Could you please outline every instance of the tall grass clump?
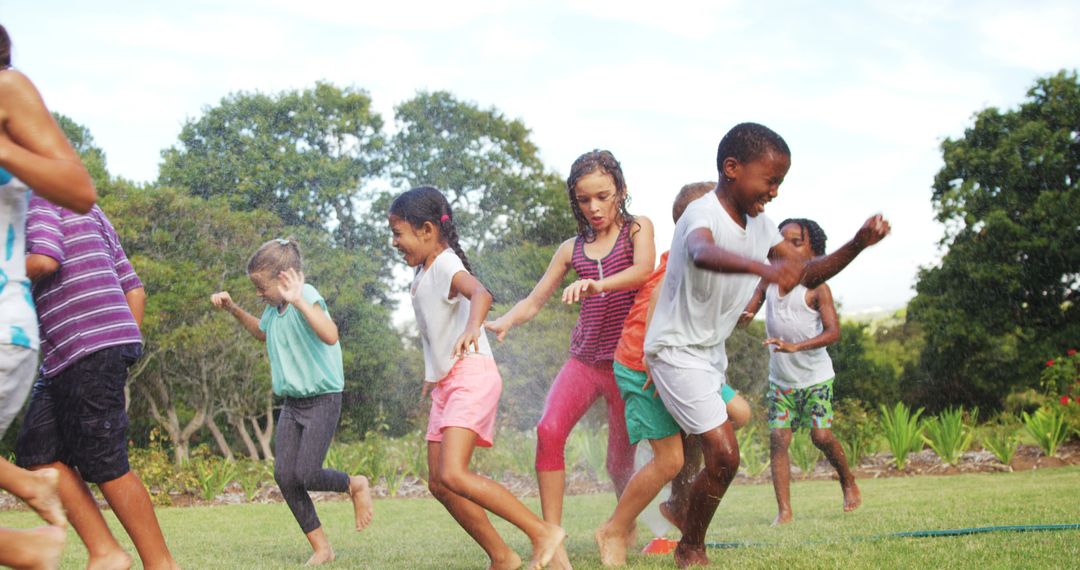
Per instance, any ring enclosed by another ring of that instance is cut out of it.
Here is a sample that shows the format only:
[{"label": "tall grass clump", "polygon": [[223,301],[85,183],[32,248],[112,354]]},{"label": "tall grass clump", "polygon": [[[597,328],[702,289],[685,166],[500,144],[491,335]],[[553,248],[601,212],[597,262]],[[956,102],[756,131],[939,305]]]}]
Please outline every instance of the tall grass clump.
[{"label": "tall grass clump", "polygon": [[793,431],[791,442],[789,446],[789,455],[792,461],[800,470],[804,478],[810,475],[813,471],[818,462],[822,457],[822,453],[813,443],[811,438],[809,429],[804,429],[806,428]]},{"label": "tall grass clump", "polygon": [[[974,428],[964,422],[964,412],[962,407],[946,409],[939,415],[924,422],[924,434],[922,438],[940,458],[942,462],[951,465],[958,465],[962,454],[969,448],[974,438]],[[972,412],[972,421],[977,418],[977,409]]]},{"label": "tall grass clump", "polygon": [[1041,449],[1045,456],[1050,457],[1055,456],[1059,446],[1065,439],[1068,433],[1065,423],[1065,414],[1059,409],[1049,407],[1037,410],[1034,414],[1022,413],[1023,422],[1027,432]]},{"label": "tall grass clump", "polygon": [[921,450],[923,443],[922,435],[923,431],[923,425],[919,418],[924,410],[920,408],[912,413],[908,407],[900,401],[891,410],[882,405],[880,406],[883,434],[889,447],[893,454],[896,468],[901,471],[906,468],[908,454]]}]

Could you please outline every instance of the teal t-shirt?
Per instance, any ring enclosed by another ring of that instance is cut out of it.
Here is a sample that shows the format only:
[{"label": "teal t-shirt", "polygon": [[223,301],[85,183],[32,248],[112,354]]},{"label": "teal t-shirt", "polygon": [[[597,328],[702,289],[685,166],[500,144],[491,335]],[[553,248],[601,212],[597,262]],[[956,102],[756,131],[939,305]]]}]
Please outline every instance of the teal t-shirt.
[{"label": "teal t-shirt", "polygon": [[[300,398],[342,392],[344,385],[343,364],[340,342],[328,345],[319,339],[301,312],[289,303],[281,314],[275,306],[266,306],[259,325],[266,335],[266,343],[272,375],[272,388],[275,395]],[[302,290],[303,299],[327,311],[325,300],[313,286],[305,283]]]}]

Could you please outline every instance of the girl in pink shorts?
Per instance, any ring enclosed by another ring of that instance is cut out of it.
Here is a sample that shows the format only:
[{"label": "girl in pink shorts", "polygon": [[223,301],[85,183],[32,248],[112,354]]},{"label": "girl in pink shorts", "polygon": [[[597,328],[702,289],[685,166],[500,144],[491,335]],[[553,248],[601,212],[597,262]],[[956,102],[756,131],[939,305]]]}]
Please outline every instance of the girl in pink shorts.
[{"label": "girl in pink shorts", "polygon": [[632,216],[627,210],[627,190],[621,166],[609,151],[594,150],[579,157],[572,166],[567,182],[569,201],[578,226],[578,234],[562,243],[555,253],[545,273],[529,295],[504,315],[485,325],[501,341],[509,329],[534,317],[572,268],[579,279],[564,289],[562,298],[565,303],[581,302],[580,316],[571,334],[570,357],[552,384],[537,431],[536,465],[544,520],[561,524],[565,478],[564,445],[571,430],[597,398],[603,397],[607,404],[608,431],[607,468],[619,494],[633,474],[633,450],[626,433],[624,405],[613,375],[613,357],[625,320],[637,291],[653,271],[655,259],[652,222],[644,216]]},{"label": "girl in pink shorts", "polygon": [[529,536],[533,550],[529,568],[546,567],[559,549],[566,535],[560,526],[540,519],[498,483],[469,470],[468,465],[475,446],[492,446],[495,418],[502,382],[482,325],[494,298],[475,277],[460,246],[450,206],[444,196],[434,187],[417,187],[398,196],[390,207],[389,220],[394,246],[415,271],[410,293],[417,323],[420,331],[425,361],[425,374],[422,395],[431,394],[432,403],[427,434],[430,491],[485,551],[493,568],[518,568],[522,562],[516,553],[505,543],[487,517],[485,509],[515,525]]}]

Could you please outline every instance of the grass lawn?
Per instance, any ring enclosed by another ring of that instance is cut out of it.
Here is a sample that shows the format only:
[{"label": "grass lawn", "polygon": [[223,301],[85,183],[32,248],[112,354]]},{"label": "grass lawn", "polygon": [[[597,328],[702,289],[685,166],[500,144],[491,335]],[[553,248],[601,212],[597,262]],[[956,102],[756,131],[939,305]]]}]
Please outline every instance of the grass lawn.
[{"label": "grass lawn", "polygon": [[[942,538],[867,538],[895,532],[988,526],[1080,523],[1077,493],[1080,489],[1080,466],[1015,473],[860,480],[865,505],[854,513],[842,514],[839,485],[828,481],[793,482],[792,494],[795,522],[782,528],[769,528],[776,509],[770,485],[738,485],[731,488],[710,528],[709,541],[756,543],[744,548],[709,550],[714,565],[732,568],[1055,568],[1080,566],[1080,530],[1017,533],[1013,532]],[[483,554],[434,499],[377,500],[374,525],[362,533],[352,532],[351,504],[346,501],[319,504],[319,513],[339,559],[326,568],[378,568],[429,569],[484,568],[487,561]],[[158,509],[158,515],[173,553],[184,568],[291,568],[301,565],[309,555],[308,545],[284,504]],[[600,568],[592,532],[614,508],[613,495],[568,496],[565,511],[569,554],[576,568]],[[84,568],[86,551],[72,531],[62,567]],[[674,568],[671,556],[631,555],[630,568]],[[28,527],[40,524],[30,512],[0,512],[0,526]],[[500,520],[496,526],[525,560],[530,547],[522,534]],[[110,512],[106,516],[124,545],[134,554],[126,535]],[[640,547],[649,531],[642,525]],[[526,503],[538,512],[536,499]]]}]

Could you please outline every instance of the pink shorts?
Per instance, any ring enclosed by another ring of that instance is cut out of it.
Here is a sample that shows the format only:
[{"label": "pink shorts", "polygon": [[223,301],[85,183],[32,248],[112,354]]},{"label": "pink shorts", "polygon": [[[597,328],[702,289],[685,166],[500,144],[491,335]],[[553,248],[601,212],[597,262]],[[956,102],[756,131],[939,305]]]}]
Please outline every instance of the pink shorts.
[{"label": "pink shorts", "polygon": [[497,407],[502,388],[502,380],[493,357],[488,356],[470,355],[460,359],[431,392],[432,403],[426,441],[442,442],[442,430],[447,427],[459,427],[474,431],[477,435],[477,445],[481,447],[491,447],[494,436]]}]

